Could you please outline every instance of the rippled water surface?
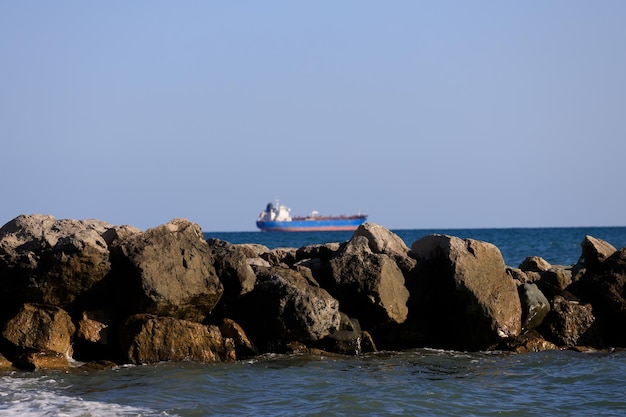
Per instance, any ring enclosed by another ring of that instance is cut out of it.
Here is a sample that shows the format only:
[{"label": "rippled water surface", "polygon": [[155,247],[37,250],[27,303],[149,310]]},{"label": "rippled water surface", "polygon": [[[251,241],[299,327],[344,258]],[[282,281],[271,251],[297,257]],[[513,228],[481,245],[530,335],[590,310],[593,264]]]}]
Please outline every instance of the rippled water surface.
[{"label": "rippled water surface", "polygon": [[527,354],[493,353],[465,353],[422,349],[413,351],[375,354],[358,357],[279,355],[234,363],[206,365],[186,363],[172,363],[122,368],[104,371],[49,372],[45,374],[18,373],[0,378],[0,415],[48,415],[85,416],[115,415],[158,416],[216,416],[239,415],[291,416],[414,415],[510,416],[549,415],[625,415],[626,408],[626,353],[581,353],[568,351]]}]

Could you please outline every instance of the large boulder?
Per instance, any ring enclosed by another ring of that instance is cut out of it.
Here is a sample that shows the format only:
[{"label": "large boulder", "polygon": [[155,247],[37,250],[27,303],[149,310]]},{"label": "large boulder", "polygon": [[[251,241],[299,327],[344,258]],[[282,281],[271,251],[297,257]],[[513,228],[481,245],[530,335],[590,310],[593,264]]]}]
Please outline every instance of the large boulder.
[{"label": "large boulder", "polygon": [[219,239],[208,239],[207,243],[211,252],[213,263],[216,273],[224,286],[224,296],[238,297],[251,291],[254,287],[256,280],[256,275],[247,261],[246,253],[242,248]]},{"label": "large boulder", "polygon": [[595,268],[600,266],[602,262],[603,262],[618,250],[608,242],[586,235],[581,244],[582,253],[579,262],[587,268]]},{"label": "large boulder", "polygon": [[588,304],[581,304],[575,301],[571,301],[557,295],[552,302],[552,307],[550,312],[546,317],[544,322],[538,330],[549,340],[560,346],[570,347],[582,345],[598,346],[600,342],[595,324],[596,320],[592,311],[592,306]]},{"label": "large boulder", "polygon": [[120,338],[121,347],[125,360],[130,363],[139,364],[167,361],[221,362],[235,359],[234,346],[231,339],[225,339],[221,334],[218,327],[203,325],[199,323],[167,317],[161,317],[144,314],[132,315],[122,328]]},{"label": "large boulder", "polygon": [[107,244],[102,235],[112,226],[107,223],[96,220],[57,220],[51,215],[21,215],[0,228],[0,304],[6,316],[24,303],[38,303],[56,305],[68,310],[72,308],[79,296],[84,296],[106,277],[111,268]]},{"label": "large boulder", "polygon": [[372,253],[369,240],[364,236],[354,236],[327,265],[327,272],[321,283],[333,296],[339,300],[341,310],[350,316],[358,319],[364,329],[371,330],[391,323],[395,324],[402,323],[406,320],[408,313],[407,302],[410,294],[405,286],[404,275],[394,260],[386,254]]},{"label": "large boulder", "polygon": [[53,351],[28,351],[21,354],[13,360],[14,365],[22,369],[30,371],[39,370],[53,370],[66,369],[70,368],[70,364],[66,355]]},{"label": "large boulder", "polygon": [[538,287],[545,295],[548,299],[552,299],[557,295],[572,299],[575,298],[569,293],[568,289],[572,283],[572,271],[571,267],[559,266],[552,266],[547,270],[542,272],[540,278],[536,283]]},{"label": "large boulder", "polygon": [[383,254],[388,256],[393,259],[404,272],[409,272],[415,265],[415,260],[409,257],[409,249],[405,242],[400,237],[384,227],[370,222],[366,222],[358,227],[352,237],[363,236],[367,238],[369,247],[372,252],[376,254]]},{"label": "large boulder", "polygon": [[460,349],[477,349],[486,348],[503,339],[516,336],[520,333],[522,310],[516,286],[513,280],[506,272],[506,267],[502,256],[498,248],[492,244],[475,240],[442,235],[430,235],[414,242],[411,248],[411,254],[418,262],[416,280],[411,289],[411,301],[412,314],[423,340],[438,346]]},{"label": "large boulder", "polygon": [[626,347],[626,299],[626,248],[622,248],[595,267],[587,271],[573,287],[572,290],[583,302],[592,304],[594,313],[597,318],[597,323],[602,333],[602,338],[610,347]]},{"label": "large boulder", "polygon": [[199,322],[203,321],[219,300],[223,292],[223,287],[214,269],[211,251],[198,225],[183,219],[174,219],[168,223],[148,230],[146,232],[132,235],[121,243],[121,257],[116,257],[115,274],[120,280],[121,292],[117,294],[123,305],[132,306],[126,314],[145,313],[168,316]]},{"label": "large boulder", "polygon": [[234,312],[238,315],[237,320],[262,351],[274,351],[279,350],[291,341],[309,342],[318,340],[338,330],[340,322],[339,303],[325,290],[317,286],[313,285],[297,272],[288,268],[273,267],[257,271],[257,280],[254,290],[243,298]]},{"label": "large boulder", "polygon": [[16,315],[6,322],[2,333],[3,339],[11,345],[10,350],[17,354],[29,351],[53,351],[65,356],[71,356],[72,352],[71,343],[75,327],[68,313],[57,307],[29,304],[24,304]]},{"label": "large boulder", "polygon": [[538,256],[530,256],[525,258],[523,262],[519,265],[519,269],[525,272],[538,272],[540,273],[548,270],[553,266],[544,259]]}]

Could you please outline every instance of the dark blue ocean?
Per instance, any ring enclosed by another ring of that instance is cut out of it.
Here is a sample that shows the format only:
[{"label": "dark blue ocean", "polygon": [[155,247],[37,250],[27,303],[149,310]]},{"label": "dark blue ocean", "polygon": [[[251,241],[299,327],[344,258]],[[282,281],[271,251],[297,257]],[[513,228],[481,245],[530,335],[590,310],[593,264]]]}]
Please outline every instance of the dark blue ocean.
[{"label": "dark blue ocean", "polygon": [[[586,235],[605,240],[617,248],[626,247],[626,227],[578,227],[574,228],[505,228],[483,229],[429,229],[391,230],[396,234],[410,247],[413,242],[425,236],[432,234],[445,234],[463,238],[470,238],[492,243],[500,249],[507,265],[516,267],[528,256],[540,256],[554,265],[567,265],[576,263],[580,256],[581,251],[580,244]],[[278,247],[300,247],[312,244],[348,241],[351,237],[353,232],[301,232],[297,233],[283,232],[253,232],[205,232],[205,236],[225,240],[231,243],[260,243],[271,249]]]},{"label": "dark blue ocean", "polygon": [[[272,355],[226,364],[167,363],[152,365],[123,367],[102,371],[85,371],[78,368],[68,372],[15,372],[0,374],[0,416],[356,416],[622,416],[626,415],[626,352],[583,353],[564,351],[524,354],[493,352],[465,352],[416,349],[402,352],[382,352],[355,357],[296,355]],[[580,256],[580,243],[587,234],[607,241],[617,248],[626,247],[626,227],[430,230],[394,230],[409,246],[416,240],[433,232],[488,241],[499,247],[508,265],[517,266],[527,256],[541,256],[553,264],[574,264]],[[348,240],[352,233],[338,232],[304,233],[263,233],[259,232],[209,233],[204,235],[238,243],[260,243],[270,247],[299,247],[311,244]]]}]

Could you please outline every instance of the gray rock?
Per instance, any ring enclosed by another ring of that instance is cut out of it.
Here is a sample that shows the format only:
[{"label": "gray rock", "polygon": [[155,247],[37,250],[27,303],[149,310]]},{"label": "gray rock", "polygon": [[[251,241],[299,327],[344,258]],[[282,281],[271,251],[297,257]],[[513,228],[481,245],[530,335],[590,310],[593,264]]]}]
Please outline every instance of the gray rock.
[{"label": "gray rock", "polygon": [[296,262],[296,258],[297,248],[275,248],[260,255],[260,257],[268,262],[273,266],[288,267],[292,265]]},{"label": "gray rock", "polygon": [[322,262],[325,263],[332,258],[336,254],[340,247],[340,243],[336,242],[330,242],[330,243],[310,245],[299,248],[296,252],[296,257],[297,261],[312,259],[318,259]]},{"label": "gray rock", "polygon": [[572,291],[585,303],[590,303],[597,318],[597,323],[601,333],[602,341],[610,347],[626,347],[626,299],[626,248],[621,248],[599,265],[588,270],[573,287]]},{"label": "gray rock", "polygon": [[164,315],[199,322],[203,321],[216,305],[223,293],[223,287],[213,266],[213,260],[209,246],[203,238],[200,226],[183,219],[175,219],[168,223],[132,236],[122,242],[121,249],[124,259],[118,261],[125,264],[125,270],[116,270],[117,276],[124,276],[128,287],[127,294],[119,294],[127,297],[126,305],[133,306],[131,312]]},{"label": "gray rock", "polygon": [[237,244],[233,246],[235,246],[241,250],[247,258],[258,258],[264,253],[269,251],[269,248],[267,246],[259,244]]},{"label": "gray rock", "polygon": [[363,236],[355,236],[344,246],[337,256],[328,262],[328,270],[325,282],[319,283],[340,301],[340,309],[352,317],[358,319],[363,327],[368,330],[391,323],[401,323],[406,320],[408,313],[407,302],[410,294],[405,286],[404,275],[393,259],[384,254],[373,253],[369,247],[369,240]]},{"label": "gray rock", "polygon": [[371,351],[372,350],[366,350],[369,348],[368,344],[363,344],[363,333],[358,320],[349,318],[346,314],[341,313],[341,322],[339,330],[324,338],[319,345],[320,348],[326,351],[348,355],[357,355]]},{"label": "gray rock", "polygon": [[38,303],[56,305],[69,310],[79,296],[83,296],[101,282],[110,271],[109,251],[105,240],[101,236],[112,226],[107,223],[95,220],[56,220],[53,216],[41,215],[21,215],[0,228],[0,303],[6,312],[26,303]]},{"label": "gray rock", "polygon": [[550,310],[550,304],[548,300],[535,284],[527,283],[519,287],[519,291],[522,310],[522,325],[524,329],[533,329],[538,327]]},{"label": "gray rock", "polygon": [[561,266],[552,266],[550,269],[541,273],[541,278],[535,283],[548,299],[552,299],[557,295],[559,295],[569,299],[575,300],[575,297],[567,290],[572,283],[572,274],[571,267]]},{"label": "gray rock", "polygon": [[309,342],[318,340],[336,331],[340,324],[339,304],[326,290],[309,284],[305,278],[292,269],[273,267],[258,272],[256,285],[253,291],[244,297],[236,310],[240,318],[235,318],[242,326],[260,348],[265,351],[275,351],[292,341]]},{"label": "gray rock", "polygon": [[353,236],[353,239],[359,236],[363,236],[367,238],[369,247],[372,252],[376,254],[383,254],[388,256],[393,259],[402,270],[406,273],[415,267],[415,260],[409,257],[409,248],[400,237],[382,226],[370,222],[366,222],[358,227]]},{"label": "gray rock", "polygon": [[251,291],[254,287],[256,280],[256,275],[248,263],[244,250],[225,241],[217,239],[208,239],[207,242],[211,252],[214,267],[217,275],[224,286],[224,296],[238,297]]}]

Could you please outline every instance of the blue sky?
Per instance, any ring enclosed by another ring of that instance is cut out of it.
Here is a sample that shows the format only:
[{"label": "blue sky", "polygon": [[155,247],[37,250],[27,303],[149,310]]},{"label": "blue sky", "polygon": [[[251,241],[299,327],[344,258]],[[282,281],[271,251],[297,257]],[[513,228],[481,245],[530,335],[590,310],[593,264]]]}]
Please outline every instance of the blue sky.
[{"label": "blue sky", "polygon": [[146,229],[180,216],[200,224],[205,231],[254,231],[254,221],[267,202],[278,198],[298,215],[317,210],[325,214],[369,213],[370,220],[391,229],[437,228],[585,226],[626,225],[626,195],[623,184],[626,149],[626,1],[555,1],[517,2],[445,1],[364,1],[270,2],[156,1],[121,2],[41,1],[0,2],[0,151],[3,176],[0,225],[20,214],[45,213],[60,218],[96,218]]}]

